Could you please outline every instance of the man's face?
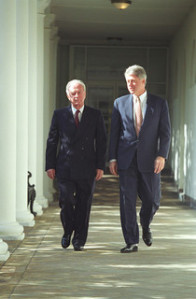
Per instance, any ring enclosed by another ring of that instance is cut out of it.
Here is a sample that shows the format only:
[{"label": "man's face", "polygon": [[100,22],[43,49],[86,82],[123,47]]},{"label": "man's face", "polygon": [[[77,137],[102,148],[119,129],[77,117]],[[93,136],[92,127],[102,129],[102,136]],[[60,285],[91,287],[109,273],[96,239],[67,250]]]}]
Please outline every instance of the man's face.
[{"label": "man's face", "polygon": [[72,104],[74,108],[79,109],[84,105],[84,101],[86,97],[86,92],[84,90],[83,86],[77,83],[72,85],[69,88],[69,93],[68,91],[67,96],[69,100]]},{"label": "man's face", "polygon": [[128,89],[131,94],[136,94],[134,95],[139,96],[145,92],[145,79],[141,79],[139,78],[135,75],[129,75],[126,77],[127,87]]}]

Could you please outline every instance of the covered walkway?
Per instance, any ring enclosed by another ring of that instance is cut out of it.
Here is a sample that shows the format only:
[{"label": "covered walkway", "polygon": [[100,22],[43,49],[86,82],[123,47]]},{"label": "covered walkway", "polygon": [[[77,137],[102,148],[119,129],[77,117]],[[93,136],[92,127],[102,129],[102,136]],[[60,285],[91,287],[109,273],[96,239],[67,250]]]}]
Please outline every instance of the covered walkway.
[{"label": "covered walkway", "polygon": [[83,252],[75,252],[71,246],[66,250],[62,249],[60,243],[62,232],[59,216],[58,202],[54,202],[42,215],[36,217],[36,223],[34,227],[25,228],[26,237],[21,241],[7,241],[11,255],[7,262],[0,262],[0,298],[79,298],[83,299],[94,298],[100,299],[119,298],[128,298],[141,299],[145,298],[164,299],[196,299],[196,211],[181,204],[178,199],[171,178],[167,175],[162,176],[163,195],[161,208],[156,215],[151,226],[154,240],[151,248],[147,248],[141,239],[138,253],[120,254],[120,248],[124,246],[120,224],[118,200],[118,183],[116,178],[106,175],[102,181],[97,184],[91,216],[88,241]]}]

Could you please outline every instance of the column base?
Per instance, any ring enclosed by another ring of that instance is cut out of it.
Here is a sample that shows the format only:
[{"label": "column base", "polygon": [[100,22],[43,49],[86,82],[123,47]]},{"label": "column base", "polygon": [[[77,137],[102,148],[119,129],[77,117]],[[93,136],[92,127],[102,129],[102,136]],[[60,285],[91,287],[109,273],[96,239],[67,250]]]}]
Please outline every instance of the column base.
[{"label": "column base", "polygon": [[42,206],[37,202],[37,199],[36,199],[33,204],[33,211],[36,212],[37,215],[40,216],[43,214]]},{"label": "column base", "polygon": [[8,247],[7,243],[3,242],[2,238],[1,240],[0,238],[0,261],[6,261],[10,256],[10,252],[8,251]]},{"label": "column base", "polygon": [[35,222],[33,214],[28,210],[23,210],[25,211],[17,211],[16,214],[16,218],[17,222],[23,226],[33,227],[35,224]]},{"label": "column base", "polygon": [[36,197],[36,200],[38,204],[42,206],[42,208],[48,208],[48,199],[47,199],[43,196],[44,197],[39,196],[41,197]]},{"label": "column base", "polygon": [[22,224],[21,226],[18,222],[14,222],[12,223],[7,223],[1,224],[0,222],[0,238],[4,239],[5,240],[23,240],[25,235],[24,232]]}]

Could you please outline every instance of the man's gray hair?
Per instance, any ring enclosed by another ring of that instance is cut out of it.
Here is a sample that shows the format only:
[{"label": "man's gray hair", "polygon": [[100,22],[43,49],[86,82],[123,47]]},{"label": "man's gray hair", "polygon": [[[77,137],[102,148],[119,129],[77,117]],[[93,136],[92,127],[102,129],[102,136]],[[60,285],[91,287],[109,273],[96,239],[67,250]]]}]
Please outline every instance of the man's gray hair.
[{"label": "man's gray hair", "polygon": [[69,81],[66,86],[66,93],[69,94],[69,89],[72,85],[77,84],[78,84],[82,85],[85,92],[86,92],[86,87],[83,81],[76,79],[72,79],[74,80]]},{"label": "man's gray hair", "polygon": [[126,69],[124,75],[126,80],[127,76],[131,75],[135,75],[136,76],[140,79],[144,79],[147,80],[147,75],[145,70],[142,66],[138,65],[133,65],[131,66]]}]

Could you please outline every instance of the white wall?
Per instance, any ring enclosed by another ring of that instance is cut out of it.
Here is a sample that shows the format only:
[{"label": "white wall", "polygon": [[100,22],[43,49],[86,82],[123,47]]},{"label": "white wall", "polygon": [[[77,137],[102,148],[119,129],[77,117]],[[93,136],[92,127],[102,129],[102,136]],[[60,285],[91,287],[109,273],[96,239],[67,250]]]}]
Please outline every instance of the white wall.
[{"label": "white wall", "polygon": [[174,178],[177,184],[179,191],[186,195],[184,198],[190,201],[191,205],[196,204],[196,123],[196,117],[195,113],[196,109],[196,6],[191,11],[180,29],[175,36],[171,44],[170,51],[170,75],[169,86],[170,84],[169,101],[172,125],[172,141],[170,157],[171,165],[174,174]]}]

